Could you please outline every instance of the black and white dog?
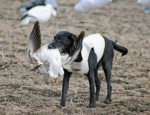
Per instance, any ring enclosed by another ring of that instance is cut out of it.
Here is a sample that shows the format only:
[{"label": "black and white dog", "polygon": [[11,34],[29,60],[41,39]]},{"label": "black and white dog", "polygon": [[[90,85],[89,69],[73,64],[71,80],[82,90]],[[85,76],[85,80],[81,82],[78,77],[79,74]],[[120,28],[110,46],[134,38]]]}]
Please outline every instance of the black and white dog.
[{"label": "black and white dog", "polygon": [[[106,79],[107,85],[107,94],[106,98],[104,102],[107,103],[111,103],[111,93],[112,89],[111,82],[111,72],[114,54],[114,49],[122,53],[122,57],[128,53],[128,49],[122,46],[118,45],[114,42],[99,34],[93,34],[88,36],[84,38],[84,32],[81,32],[79,36],[78,37],[75,35],[67,31],[62,31],[55,35],[53,42],[47,46],[49,49],[58,48],[61,54],[64,71],[63,85],[62,88],[61,106],[65,106],[67,90],[68,90],[69,82],[70,77],[72,73],[77,73],[82,75],[86,75],[88,77],[90,88],[90,98],[89,107],[91,108],[96,106],[95,100],[99,100],[99,96],[100,88],[101,83],[98,77],[98,70],[101,65],[104,71]],[[96,95],[95,92],[95,85],[96,87]]]}]

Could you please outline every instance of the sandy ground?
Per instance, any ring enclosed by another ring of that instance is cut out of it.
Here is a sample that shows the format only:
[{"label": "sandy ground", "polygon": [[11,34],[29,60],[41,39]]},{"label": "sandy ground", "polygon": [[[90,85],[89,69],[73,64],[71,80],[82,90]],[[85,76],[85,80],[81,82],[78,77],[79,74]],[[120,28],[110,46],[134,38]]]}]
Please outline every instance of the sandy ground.
[{"label": "sandy ground", "polygon": [[119,115],[123,114],[128,115],[150,115],[150,54],[149,56],[150,48],[150,15],[143,13],[145,7],[136,3],[136,0],[117,0],[101,9],[98,9],[92,12],[86,13],[82,13],[76,12],[73,8],[78,0],[58,0],[59,7],[58,12],[58,16],[47,23],[41,25],[41,29],[43,44],[50,43],[52,40],[55,34],[62,30],[67,30],[76,34],[79,34],[81,30],[85,31],[87,35],[97,32],[115,41],[119,44],[125,46],[130,50],[127,56],[122,57],[120,53],[115,52],[115,55],[112,73],[112,85],[113,89],[112,94],[112,104],[104,104],[103,102],[105,98],[107,89],[104,75],[102,69],[99,70],[99,77],[102,83],[101,88],[100,99],[97,103],[97,107],[93,109],[88,109],[89,97],[89,85],[86,77],[81,77],[77,75],[73,75],[70,82],[70,86],[68,91],[66,107],[62,108],[60,106],[59,108],[62,84],[62,77],[59,77],[59,84],[55,85],[53,79],[50,79],[49,84],[45,83],[44,75],[36,72],[29,72],[31,65],[26,62],[25,55],[25,51],[27,40],[33,27],[33,23],[31,23],[27,26],[22,26],[20,23],[20,18],[22,14],[17,10],[26,0],[1,0],[0,3],[0,115],[72,115],[94,115],[106,114]]}]

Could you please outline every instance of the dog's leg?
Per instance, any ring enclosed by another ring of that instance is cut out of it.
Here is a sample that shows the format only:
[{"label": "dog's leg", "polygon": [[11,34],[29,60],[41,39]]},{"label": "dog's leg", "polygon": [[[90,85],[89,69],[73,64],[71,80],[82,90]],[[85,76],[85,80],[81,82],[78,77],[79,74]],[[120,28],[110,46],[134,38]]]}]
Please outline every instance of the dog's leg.
[{"label": "dog's leg", "polygon": [[101,60],[97,65],[96,69],[94,73],[95,77],[96,91],[96,101],[100,100],[99,99],[99,96],[101,83],[98,77],[98,70],[101,65]]},{"label": "dog's leg", "polygon": [[107,95],[104,102],[109,104],[109,102],[110,104],[112,100],[111,99],[111,93],[112,89],[111,82],[111,72],[113,60],[114,54],[113,46],[110,40],[105,37],[104,36],[105,40],[105,48],[103,56],[101,60],[102,64],[102,67],[104,71],[107,84]]},{"label": "dog's leg", "polygon": [[95,101],[95,81],[94,72],[90,71],[92,72],[89,72],[87,76],[89,81],[90,89],[90,99],[89,108],[92,108],[96,106]]},{"label": "dog's leg", "polygon": [[96,69],[95,74],[95,78],[96,90],[96,101],[100,100],[99,99],[99,96],[101,83],[98,77],[98,71]]},{"label": "dog's leg", "polygon": [[65,106],[66,98],[66,96],[69,84],[69,80],[72,73],[71,73],[66,70],[64,70],[64,75],[63,80],[62,91],[61,102],[60,106]]},{"label": "dog's leg", "polygon": [[111,82],[111,72],[112,66],[112,62],[110,59],[109,61],[102,63],[102,67],[104,71],[106,79],[107,85],[107,95],[105,101],[103,102],[108,104],[111,103],[112,99],[111,101],[111,93],[112,89]]},{"label": "dog's leg", "polygon": [[96,102],[95,98],[96,100],[95,96],[96,98],[95,93],[95,80],[94,71],[96,67],[97,59],[97,57],[93,49],[92,49],[90,53],[88,61],[89,65],[89,71],[87,75],[90,87],[90,99],[89,108],[94,108],[96,105],[95,100]]}]

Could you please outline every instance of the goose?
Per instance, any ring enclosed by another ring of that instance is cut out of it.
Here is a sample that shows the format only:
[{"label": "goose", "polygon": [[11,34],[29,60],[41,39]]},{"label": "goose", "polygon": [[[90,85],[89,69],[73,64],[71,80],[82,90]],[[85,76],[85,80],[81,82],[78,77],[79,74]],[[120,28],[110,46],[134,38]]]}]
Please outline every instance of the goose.
[{"label": "goose", "polygon": [[150,4],[150,0],[137,0],[137,4],[138,3],[142,5],[149,6]]},{"label": "goose", "polygon": [[28,62],[32,64],[36,64],[36,66],[29,70],[34,71],[38,69],[41,73],[44,73],[49,74],[50,77],[55,78],[56,78],[55,81],[58,82],[57,77],[59,76],[57,75],[63,76],[64,72],[62,65],[60,52],[59,51],[58,49],[48,49],[48,44],[41,46],[41,36],[39,23],[40,22],[36,21],[33,28],[28,40],[27,44],[26,53],[26,58]]},{"label": "goose", "polygon": [[20,8],[19,7],[20,12],[25,12],[36,6],[42,5],[51,4],[56,11],[58,6],[58,5],[56,1],[57,0],[34,0],[32,1],[24,3]]},{"label": "goose", "polygon": [[75,10],[79,12],[89,12],[98,8],[100,8],[113,1],[111,0],[80,0],[74,7]]},{"label": "goose", "polygon": [[22,25],[26,25],[31,21],[32,22],[39,21],[41,23],[45,23],[49,21],[51,16],[51,15],[56,16],[57,14],[57,13],[53,8],[51,4],[47,4],[46,6],[38,6],[34,7],[25,13],[24,14],[21,18],[22,21],[21,22]]}]

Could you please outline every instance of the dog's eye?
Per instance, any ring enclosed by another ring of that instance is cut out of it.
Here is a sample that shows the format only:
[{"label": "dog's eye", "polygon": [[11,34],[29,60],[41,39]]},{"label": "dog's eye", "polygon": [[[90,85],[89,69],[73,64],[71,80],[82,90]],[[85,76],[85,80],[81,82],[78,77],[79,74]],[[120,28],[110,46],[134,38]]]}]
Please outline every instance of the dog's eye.
[{"label": "dog's eye", "polygon": [[61,37],[60,39],[59,37],[58,41],[62,41]]}]

